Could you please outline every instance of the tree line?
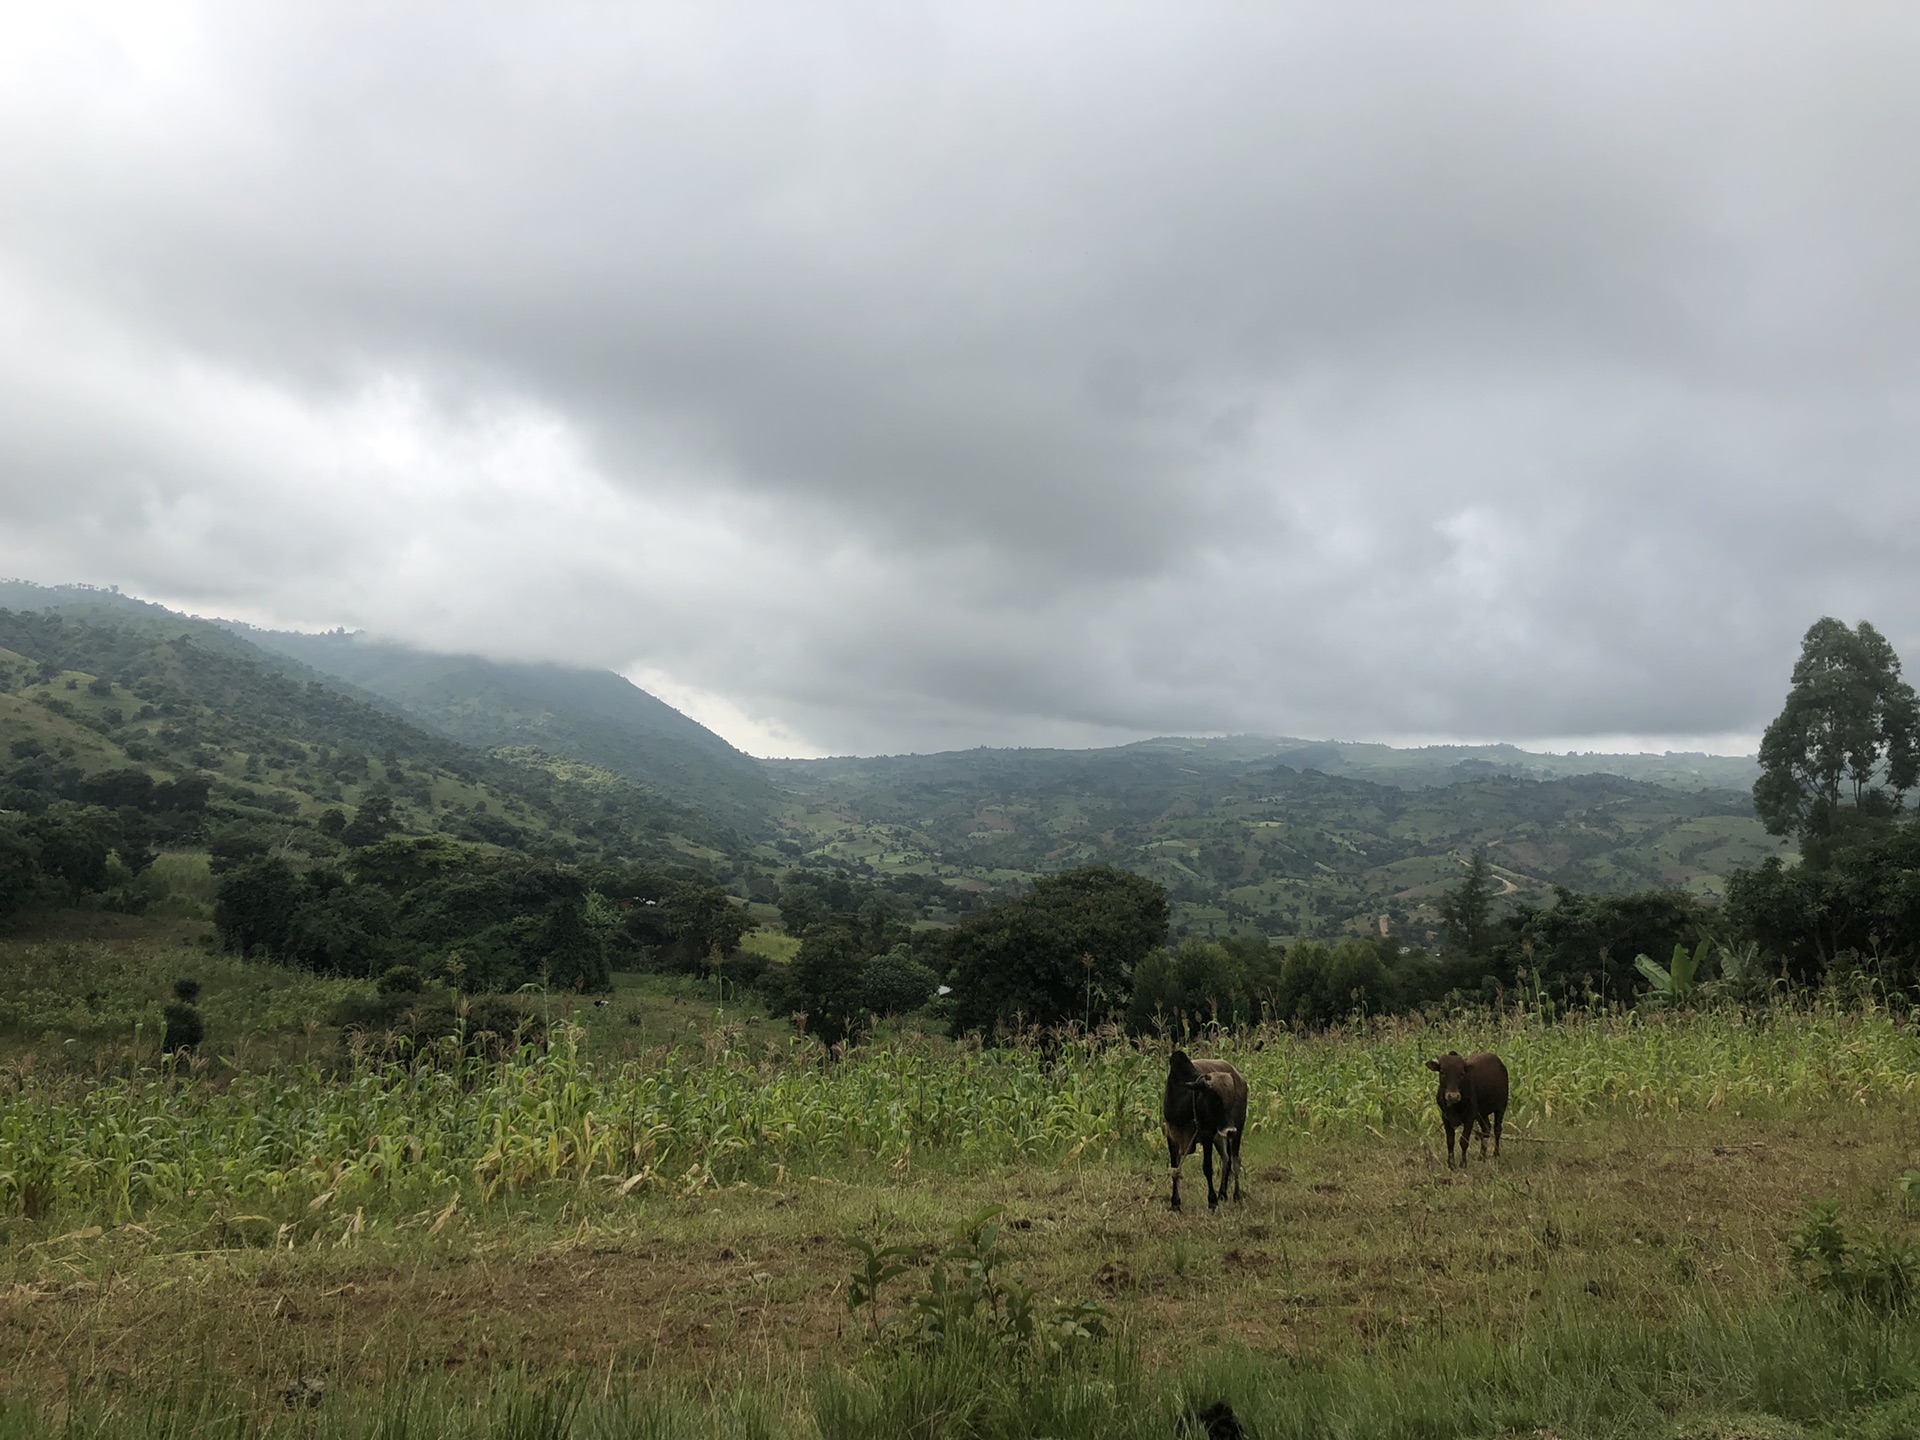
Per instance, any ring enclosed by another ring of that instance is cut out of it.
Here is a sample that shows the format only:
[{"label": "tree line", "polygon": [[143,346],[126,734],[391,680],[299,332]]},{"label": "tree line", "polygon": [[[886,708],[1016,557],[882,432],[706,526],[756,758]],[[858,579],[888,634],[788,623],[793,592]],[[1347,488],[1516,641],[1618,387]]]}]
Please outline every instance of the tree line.
[{"label": "tree line", "polygon": [[1884,987],[1920,992],[1920,820],[1904,804],[1920,775],[1920,708],[1891,645],[1866,621],[1853,628],[1829,617],[1808,629],[1783,710],[1764,735],[1754,806],[1770,832],[1799,841],[1798,864],[1774,860],[1734,875],[1722,904],[1677,889],[1594,895],[1559,886],[1550,905],[1521,903],[1501,911],[1485,856],[1475,853],[1439,905],[1443,941],[1435,951],[1374,935],[1276,945],[1259,936],[1169,943],[1166,890],[1140,875],[1097,865],[1043,878],[1026,895],[940,932],[907,932],[876,897],[843,883],[834,908],[817,882],[782,905],[783,918],[802,943],[779,998],[827,1040],[842,1038],[904,996],[945,984],[944,1012],[955,1034],[1122,1019],[1136,1031],[1273,1019],[1304,1027],[1446,1003],[1479,1003],[1521,993],[1559,1006],[1632,1002],[1652,987],[1713,981],[1748,998],[1775,984],[1807,985],[1858,972]]}]

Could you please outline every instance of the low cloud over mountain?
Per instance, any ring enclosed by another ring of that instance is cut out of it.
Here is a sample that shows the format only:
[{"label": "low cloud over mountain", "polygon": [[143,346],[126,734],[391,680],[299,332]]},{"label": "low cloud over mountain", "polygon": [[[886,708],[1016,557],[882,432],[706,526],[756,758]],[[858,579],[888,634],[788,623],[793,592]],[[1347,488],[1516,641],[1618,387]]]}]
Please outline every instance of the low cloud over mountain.
[{"label": "low cloud over mountain", "polygon": [[46,581],[93,580],[268,625],[360,625],[428,646],[619,667],[754,750],[865,751],[1237,730],[1366,738],[1751,737],[1777,707],[1801,630],[1820,612],[1871,618],[1908,652],[1920,638],[1913,455],[1920,452],[1920,171],[1920,18],[1894,9],[1483,6],[1428,14],[1366,7],[423,6],[293,5],[19,9],[0,27],[0,569]]}]

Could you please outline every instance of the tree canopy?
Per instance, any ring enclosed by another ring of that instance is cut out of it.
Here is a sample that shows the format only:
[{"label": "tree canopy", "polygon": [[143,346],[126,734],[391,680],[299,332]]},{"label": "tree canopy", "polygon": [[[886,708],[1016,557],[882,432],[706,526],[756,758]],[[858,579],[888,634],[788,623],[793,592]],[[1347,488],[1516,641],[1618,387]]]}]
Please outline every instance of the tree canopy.
[{"label": "tree canopy", "polygon": [[964,922],[953,931],[950,946],[955,1034],[1021,1024],[1052,1026],[1079,1019],[1098,1018],[1129,999],[1133,970],[1167,940],[1170,907],[1163,887],[1141,876],[1104,866],[1090,866],[1039,879],[1029,894]]},{"label": "tree canopy", "polygon": [[1765,732],[1759,753],[1762,773],[1754,788],[1755,809],[1772,834],[1798,836],[1804,849],[1815,849],[1847,823],[1846,809],[1860,817],[1892,814],[1920,777],[1920,704],[1912,687],[1901,679],[1900,659],[1885,638],[1866,620],[1851,629],[1839,620],[1824,616],[1807,630],[1784,707]]}]

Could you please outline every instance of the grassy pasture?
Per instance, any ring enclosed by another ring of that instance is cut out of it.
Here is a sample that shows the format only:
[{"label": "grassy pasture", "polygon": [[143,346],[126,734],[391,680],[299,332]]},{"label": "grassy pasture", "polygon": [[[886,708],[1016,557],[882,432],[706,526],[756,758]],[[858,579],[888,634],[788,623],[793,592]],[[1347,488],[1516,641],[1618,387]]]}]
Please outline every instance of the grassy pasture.
[{"label": "grassy pasture", "polygon": [[[1208,1215],[1192,1161],[1184,1215],[1169,1214],[1156,1112],[1162,1053],[1112,1039],[988,1052],[909,1035],[829,1061],[785,1030],[643,984],[625,988],[547,1055],[455,1071],[341,1071],[337,1044],[297,1019],[339,986],[205,955],[183,932],[0,945],[0,1000],[41,1006],[0,1044],[0,1435],[115,1434],[1171,1435],[1184,1400],[1228,1397],[1258,1435],[1767,1437],[1920,1434],[1920,1326],[1810,1299],[1788,1263],[1788,1240],[1811,1200],[1837,1199],[1849,1222],[1917,1236],[1897,1180],[1915,1160],[1920,1043],[1904,1016],[1827,1002],[1762,1015],[1591,1016],[1553,1027],[1521,1014],[1371,1025],[1312,1039],[1269,1031],[1194,1046],[1239,1062],[1254,1087],[1244,1201]],[[1045,1365],[984,1348],[917,1352],[875,1342],[847,1307],[851,1232],[915,1249],[881,1309],[926,1289],[930,1254],[966,1215],[1001,1205],[1006,1267],[1042,1296],[1104,1305],[1118,1337]],[[220,1025],[254,1034],[183,1071],[157,1071],[115,1026],[61,1006],[61,983],[94,985],[111,960],[134,998],[192,960]],[[1506,1055],[1517,1083],[1504,1157],[1446,1170],[1423,1058],[1484,1043]],[[700,1017],[650,1043],[624,1014],[659,1004]],[[312,1379],[327,1389],[312,1412],[297,1388]]]}]

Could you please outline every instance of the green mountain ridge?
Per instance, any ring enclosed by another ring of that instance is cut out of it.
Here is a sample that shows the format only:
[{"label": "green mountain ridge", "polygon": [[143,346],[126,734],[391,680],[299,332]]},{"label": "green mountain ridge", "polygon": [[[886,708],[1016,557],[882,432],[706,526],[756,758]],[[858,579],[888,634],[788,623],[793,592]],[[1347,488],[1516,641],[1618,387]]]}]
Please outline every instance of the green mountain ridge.
[{"label": "green mountain ridge", "polygon": [[1246,734],[1221,737],[1161,736],[1124,745],[1085,750],[1009,747],[920,754],[760,761],[778,779],[803,774],[816,781],[834,775],[871,775],[890,765],[910,767],[963,757],[1001,757],[1011,774],[1026,773],[1032,766],[1119,763],[1129,756],[1173,758],[1194,766],[1234,769],[1278,766],[1414,789],[1497,775],[1544,779],[1607,775],[1685,789],[1749,791],[1759,772],[1756,757],[1683,752],[1620,754],[1594,752],[1559,754],[1528,751],[1508,743],[1397,747],[1375,742],[1353,742]]},{"label": "green mountain ridge", "polygon": [[22,581],[0,581],[0,607],[80,614],[105,624],[188,628],[203,645],[219,651],[226,636],[246,647],[237,654],[305,680],[313,679],[452,740],[484,750],[533,748],[622,776],[732,828],[752,834],[763,829],[779,797],[761,765],[710,730],[611,671],[427,651],[358,633],[273,631],[236,621],[188,616],[110,589],[82,585],[42,586]]},{"label": "green mountain ridge", "polygon": [[311,634],[246,629],[247,638],[385,699],[431,730],[482,749],[534,746],[644,783],[671,800],[703,810],[717,819],[750,831],[762,827],[777,798],[772,783],[757,762],[714,733],[613,672],[543,663],[500,661],[474,655],[440,654],[346,632]]},{"label": "green mountain ridge", "polygon": [[[1169,888],[1177,930],[1193,933],[1335,934],[1382,924],[1423,941],[1437,926],[1436,902],[1474,849],[1488,854],[1509,898],[1548,904],[1555,886],[1612,893],[1669,887],[1717,896],[1731,872],[1785,851],[1753,815],[1750,793],[1708,785],[1694,772],[1685,786],[1604,773],[1527,773],[1539,761],[1579,764],[1505,748],[1504,766],[1484,757],[1493,747],[1439,747],[1439,753],[1235,738],[1220,741],[1156,740],[1098,751],[979,750],[924,756],[767,762],[791,796],[781,818],[788,846],[806,860],[874,877],[922,875],[993,892],[1010,892],[1034,876],[1085,864],[1111,864],[1150,876]],[[1704,757],[1644,757],[1650,770],[1719,773]],[[1337,764],[1363,773],[1328,773]]]},{"label": "green mountain ridge", "polygon": [[376,798],[389,803],[401,831],[437,834],[556,858],[704,864],[739,851],[740,840],[726,825],[607,772],[541,754],[513,758],[493,755],[438,735],[220,627],[144,607],[79,602],[60,608],[0,611],[0,739],[8,743],[14,786],[25,794],[63,794],[101,775],[142,773],[158,784],[191,778],[205,787],[213,821],[292,839],[309,832],[329,808],[357,810]]},{"label": "green mountain ridge", "polygon": [[[537,771],[577,800],[589,789],[612,811],[601,821],[567,810],[568,844],[602,845],[637,828],[725,863],[738,891],[768,901],[785,865],[867,878],[908,898],[927,924],[943,913],[926,895],[1014,895],[1037,876],[1088,863],[1116,865],[1160,880],[1172,895],[1177,928],[1204,933],[1333,934],[1387,924],[1417,939],[1432,929],[1434,901],[1475,849],[1490,856],[1509,900],[1550,901],[1555,885],[1604,893],[1672,887],[1715,896],[1733,871],[1788,851],[1752,814],[1753,758],[1699,755],[1549,755],[1505,745],[1393,746],[1266,736],[1164,737],[1098,750],[980,749],[924,755],[757,761],[613,673],[427,652],[358,635],[273,632],[186,617],[115,592],[0,583],[0,601],[161,639],[186,634],[197,648],[333,694],[515,778]],[[450,823],[427,810],[409,822],[427,829]],[[750,846],[740,837],[776,837],[778,846]]]}]

